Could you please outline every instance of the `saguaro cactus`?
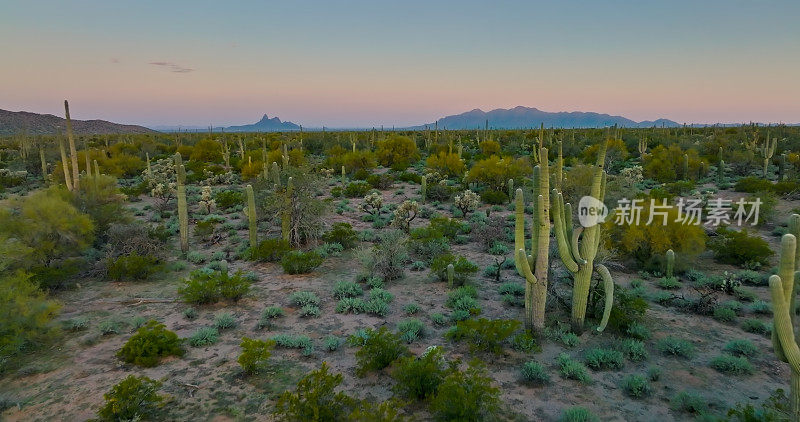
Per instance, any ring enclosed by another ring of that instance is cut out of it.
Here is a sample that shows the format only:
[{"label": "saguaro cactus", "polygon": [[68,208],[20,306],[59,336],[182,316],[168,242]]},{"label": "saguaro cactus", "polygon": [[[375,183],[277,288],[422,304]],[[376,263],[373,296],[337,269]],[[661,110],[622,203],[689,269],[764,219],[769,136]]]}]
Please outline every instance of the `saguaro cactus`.
[{"label": "saguaro cactus", "polygon": [[451,290],[454,286],[454,277],[455,273],[454,266],[452,263],[448,265],[446,270],[447,272],[448,285]]},{"label": "saguaro cactus", "polygon": [[644,137],[638,140],[638,151],[641,157],[642,157],[646,154],[647,148],[648,146],[646,137]]},{"label": "saguaro cactus", "polygon": [[426,176],[422,176],[421,179],[421,190],[420,188],[421,201],[424,203],[426,199],[427,189],[427,180]]},{"label": "saguaro cactus", "polygon": [[[769,277],[769,284],[773,306],[774,327],[772,336],[773,348],[777,357],[783,361],[789,363],[791,371],[790,384],[791,421],[800,421],[800,353],[794,331],[796,324],[795,303],[796,293],[794,286],[800,278],[798,254],[796,234],[788,233],[782,236],[779,274]],[[796,214],[792,216],[795,232],[799,231],[800,217]]]},{"label": "saguaro cactus", "polygon": [[521,189],[516,189],[515,232],[515,263],[518,273],[526,279],[525,302],[525,315],[524,322],[527,329],[534,332],[539,333],[543,331],[547,292],[549,261],[550,227],[550,204],[548,192],[549,188],[549,167],[546,148],[539,146],[539,155],[542,159],[540,165],[534,166],[533,187],[533,204],[532,244],[530,254],[525,252],[524,205],[523,193]]},{"label": "saguaro cactus", "polygon": [[188,208],[186,196],[185,179],[185,169],[182,163],[182,159],[179,153],[176,153],[174,160],[175,160],[177,185],[176,189],[177,193],[178,213],[180,232],[180,241],[181,251],[184,253],[188,252]]},{"label": "saguaro cactus", "polygon": [[779,164],[778,180],[782,182],[785,178],[786,169],[787,161],[787,157],[786,153],[784,153],[780,155]]},{"label": "saguaro cactus", "polygon": [[290,241],[292,206],[293,185],[293,181],[292,177],[288,177],[284,201],[283,208],[281,212],[281,220],[282,238],[286,241]]},{"label": "saguaro cactus", "polygon": [[509,202],[511,201],[514,195],[515,190],[514,189],[514,181],[511,177],[509,180],[508,178],[508,194]]},{"label": "saguaro cactus", "polygon": [[[608,322],[613,301],[613,293],[614,283],[607,268],[603,265],[594,263],[600,240],[600,225],[596,224],[582,229],[572,230],[572,212],[570,203],[564,203],[563,195],[554,189],[552,193],[553,197],[553,214],[554,228],[560,257],[567,270],[573,273],[574,282],[571,319],[573,331],[579,333],[583,331],[586,311],[592,275],[595,269],[602,278],[605,292],[605,307],[603,317],[597,331],[603,331]],[[590,192],[592,197],[602,202],[605,194],[606,176],[604,167],[608,141],[601,143]]]},{"label": "saguaro cactus", "polygon": [[39,149],[39,154],[43,181],[46,183],[48,179],[47,164],[45,156],[44,148],[40,144]]},{"label": "saguaro cactus", "polygon": [[666,277],[669,278],[673,278],[674,270],[674,266],[675,254],[673,250],[669,249],[666,253]]},{"label": "saguaro cactus", "polygon": [[766,178],[768,177],[768,169],[769,163],[775,152],[777,145],[777,138],[769,139],[769,132],[767,132],[767,136],[765,140],[764,145],[760,150],[764,160],[763,163],[763,177]]},{"label": "saguaro cactus", "polygon": [[63,137],[59,134],[58,138],[61,157],[61,160],[65,178],[65,183],[69,191],[72,191],[73,189],[71,177],[70,175],[69,164],[67,160],[67,155],[65,149]]},{"label": "saguaro cactus", "polygon": [[68,101],[64,101],[67,135],[69,144],[73,177],[73,183],[72,185],[74,190],[79,190],[79,173],[77,152],[74,139],[72,123],[70,117]]},{"label": "saguaro cactus", "polygon": [[257,219],[255,201],[254,191],[252,185],[248,184],[246,187],[246,191],[248,203],[246,213],[248,218],[249,236],[250,246],[252,251],[256,250],[257,244]]},{"label": "saguaro cactus", "polygon": [[689,174],[689,159],[688,154],[684,154],[683,159],[683,163],[682,167],[683,175],[684,180],[688,180],[690,179]]}]

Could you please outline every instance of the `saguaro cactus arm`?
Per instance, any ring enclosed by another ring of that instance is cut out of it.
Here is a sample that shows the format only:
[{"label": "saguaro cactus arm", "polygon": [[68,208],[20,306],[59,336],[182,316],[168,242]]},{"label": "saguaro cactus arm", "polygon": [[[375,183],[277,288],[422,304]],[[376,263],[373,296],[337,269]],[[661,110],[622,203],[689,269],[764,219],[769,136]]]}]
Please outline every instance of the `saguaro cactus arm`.
[{"label": "saguaro cactus arm", "polygon": [[603,316],[600,324],[597,328],[597,332],[601,332],[605,329],[610,318],[610,314],[613,306],[614,296],[614,283],[609,271],[603,264],[598,264],[596,268],[603,281],[605,295]]}]

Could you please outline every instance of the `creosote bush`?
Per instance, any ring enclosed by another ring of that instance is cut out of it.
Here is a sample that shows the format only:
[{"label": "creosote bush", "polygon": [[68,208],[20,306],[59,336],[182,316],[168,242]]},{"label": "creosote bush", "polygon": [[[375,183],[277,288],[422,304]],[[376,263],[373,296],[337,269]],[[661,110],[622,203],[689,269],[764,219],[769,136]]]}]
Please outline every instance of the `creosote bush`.
[{"label": "creosote bush", "polygon": [[280,238],[268,238],[259,242],[255,249],[249,251],[249,258],[253,260],[272,262],[279,262],[286,254],[292,250],[292,248],[289,242]]},{"label": "creosote bush", "polygon": [[381,327],[377,330],[368,329],[365,334],[366,338],[361,348],[356,353],[357,365],[356,372],[359,376],[363,376],[372,371],[380,370],[387,367],[399,358],[408,355],[409,351],[400,337],[390,331],[385,327]]},{"label": "creosote bush", "polygon": [[247,337],[243,337],[240,344],[241,352],[237,360],[243,371],[247,374],[253,374],[264,368],[267,364],[268,359],[271,357],[271,350],[275,345],[275,341],[271,340],[263,341],[265,340],[251,339]]},{"label": "creosote bush", "polygon": [[143,367],[152,367],[158,365],[162,357],[173,356],[182,356],[184,352],[181,346],[182,341],[174,332],[167,330],[165,326],[152,319],[137,331],[125,344],[117,354],[117,356],[127,363],[131,363]]},{"label": "creosote bush", "polygon": [[396,363],[392,372],[392,377],[397,383],[394,388],[397,393],[412,399],[423,400],[435,395],[441,383],[450,371],[449,365],[440,347],[434,346],[429,348],[420,357],[410,356],[402,357]]},{"label": "creosote bush", "polygon": [[241,270],[231,275],[226,271],[216,271],[202,269],[191,272],[189,277],[184,280],[184,286],[178,289],[179,294],[187,303],[203,304],[214,303],[223,300],[228,300],[237,301],[249,292],[251,283]]},{"label": "creosote bush", "polygon": [[302,274],[309,273],[322,264],[324,259],[315,251],[301,252],[303,251],[290,251],[285,254],[281,260],[281,264],[284,271],[288,274]]},{"label": "creosote bush", "polygon": [[472,360],[464,370],[453,370],[443,379],[439,386],[436,395],[430,400],[430,410],[438,420],[476,422],[493,419],[500,408],[500,389],[494,386],[492,378],[488,374],[485,365],[477,360]]},{"label": "creosote bush", "polygon": [[458,322],[454,328],[447,332],[446,337],[455,341],[460,341],[467,340],[470,345],[470,350],[474,351],[500,353],[503,351],[502,343],[514,333],[520,327],[520,322],[516,320],[506,320],[502,319],[490,320],[483,318],[476,320],[470,319]]},{"label": "creosote bush", "polygon": [[106,422],[146,420],[156,417],[161,407],[164,398],[158,394],[161,383],[144,376],[130,375],[112,387],[111,391],[104,394],[105,404],[98,411],[98,420]]}]

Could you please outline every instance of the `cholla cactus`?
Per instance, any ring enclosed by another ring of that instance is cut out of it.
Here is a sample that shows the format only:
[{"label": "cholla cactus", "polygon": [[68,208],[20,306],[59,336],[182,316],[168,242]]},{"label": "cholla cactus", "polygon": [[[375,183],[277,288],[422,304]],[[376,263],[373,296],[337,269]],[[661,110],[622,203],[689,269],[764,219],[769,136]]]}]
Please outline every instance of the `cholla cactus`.
[{"label": "cholla cactus", "polygon": [[741,282],[735,274],[724,271],[719,283],[718,288],[722,291],[728,294],[733,294],[737,288],[741,287]]},{"label": "cholla cactus", "polygon": [[633,165],[635,166],[625,168],[620,171],[620,176],[626,179],[632,183],[638,183],[643,181],[643,170],[642,166],[638,165]]},{"label": "cholla cactus", "polygon": [[210,214],[216,206],[215,200],[212,197],[212,190],[210,186],[204,186],[201,191],[201,198],[198,204],[200,208],[201,213]]},{"label": "cholla cactus", "polygon": [[392,226],[396,227],[407,233],[410,229],[410,223],[416,216],[419,210],[418,202],[406,200],[394,211],[394,218],[392,222]]},{"label": "cholla cactus", "polygon": [[150,195],[160,201],[160,209],[165,208],[167,204],[176,194],[177,183],[176,182],[176,167],[174,161],[170,159],[162,159],[151,164],[150,168],[145,170],[142,175],[143,180],[145,181],[150,189]]},{"label": "cholla cactus", "polygon": [[383,198],[379,192],[372,192],[364,197],[361,205],[360,206],[360,210],[376,217],[380,215],[380,211],[383,203]]},{"label": "cholla cactus", "polygon": [[465,218],[469,211],[474,211],[480,204],[480,197],[475,193],[470,190],[467,190],[462,193],[455,196],[454,203],[456,207],[461,211]]}]

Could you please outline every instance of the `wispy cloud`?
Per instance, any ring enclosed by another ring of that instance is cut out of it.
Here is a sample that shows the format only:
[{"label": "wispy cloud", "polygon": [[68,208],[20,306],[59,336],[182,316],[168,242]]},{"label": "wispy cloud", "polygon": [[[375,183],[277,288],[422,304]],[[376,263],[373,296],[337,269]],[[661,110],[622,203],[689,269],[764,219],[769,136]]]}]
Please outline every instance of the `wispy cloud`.
[{"label": "wispy cloud", "polygon": [[184,67],[174,63],[170,62],[160,61],[155,62],[149,62],[150,65],[158,66],[166,69],[174,73],[189,73],[194,71],[196,69]]}]

